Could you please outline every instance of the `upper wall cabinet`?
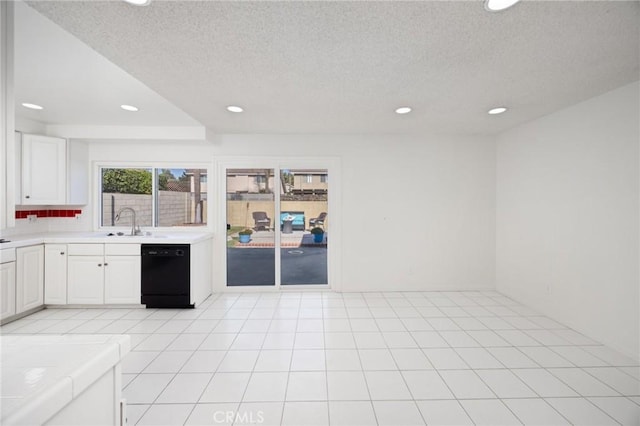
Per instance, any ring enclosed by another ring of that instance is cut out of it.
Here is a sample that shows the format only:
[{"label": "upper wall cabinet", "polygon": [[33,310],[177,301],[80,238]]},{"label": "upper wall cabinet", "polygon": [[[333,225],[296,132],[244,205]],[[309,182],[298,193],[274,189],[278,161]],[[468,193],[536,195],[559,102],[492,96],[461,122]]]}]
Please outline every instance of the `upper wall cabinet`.
[{"label": "upper wall cabinet", "polygon": [[36,135],[24,134],[22,138],[22,192],[20,204],[45,205],[65,204],[66,200],[66,139]]},{"label": "upper wall cabinet", "polygon": [[66,204],[83,205],[88,203],[88,150],[85,143],[78,141],[68,141],[64,139],[46,136],[29,134],[24,134],[17,141],[20,148],[15,151],[20,154],[18,164],[21,187],[16,205],[62,205]]}]

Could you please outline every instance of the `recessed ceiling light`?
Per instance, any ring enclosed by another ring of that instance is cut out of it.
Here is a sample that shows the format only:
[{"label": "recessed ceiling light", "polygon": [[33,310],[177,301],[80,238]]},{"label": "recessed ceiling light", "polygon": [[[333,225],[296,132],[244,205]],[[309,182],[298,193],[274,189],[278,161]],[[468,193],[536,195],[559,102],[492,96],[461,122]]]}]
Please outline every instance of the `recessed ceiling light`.
[{"label": "recessed ceiling light", "polygon": [[501,11],[507,9],[511,7],[521,0],[486,0],[484,4],[486,10],[490,12],[494,12]]},{"label": "recessed ceiling light", "polygon": [[150,4],[151,2],[151,0],[122,0],[125,1],[127,3],[137,6],[146,6]]},{"label": "recessed ceiling light", "polygon": [[501,114],[508,110],[504,107],[496,107],[498,108],[494,108],[488,111],[488,114],[493,115]]},{"label": "recessed ceiling light", "polygon": [[236,106],[230,105],[232,106],[227,106],[226,109],[231,112],[238,113],[243,112],[243,108],[238,106]]},{"label": "recessed ceiling light", "polygon": [[124,110],[134,112],[138,111],[139,110],[137,107],[130,105],[123,104],[123,105],[119,106]]},{"label": "recessed ceiling light", "polygon": [[412,111],[412,108],[410,107],[400,107],[395,110],[395,112],[398,114],[406,114]]},{"label": "recessed ceiling light", "polygon": [[41,106],[36,104],[28,103],[22,103],[22,106],[26,108],[37,110],[42,110],[45,109]]}]

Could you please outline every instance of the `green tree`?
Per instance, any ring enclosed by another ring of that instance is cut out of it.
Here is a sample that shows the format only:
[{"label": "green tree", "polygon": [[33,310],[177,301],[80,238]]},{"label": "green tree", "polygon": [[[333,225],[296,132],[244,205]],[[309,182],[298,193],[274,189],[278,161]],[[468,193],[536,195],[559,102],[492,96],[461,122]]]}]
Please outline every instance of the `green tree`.
[{"label": "green tree", "polygon": [[102,181],[103,193],[117,193],[140,194],[152,194],[152,174],[150,170],[144,169],[103,169],[102,174]]}]

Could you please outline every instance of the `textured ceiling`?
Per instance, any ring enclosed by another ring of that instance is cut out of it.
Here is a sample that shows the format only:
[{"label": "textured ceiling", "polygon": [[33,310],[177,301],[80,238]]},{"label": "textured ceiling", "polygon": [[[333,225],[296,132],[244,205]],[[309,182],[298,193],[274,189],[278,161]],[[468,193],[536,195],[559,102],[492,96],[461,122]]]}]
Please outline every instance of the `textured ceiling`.
[{"label": "textured ceiling", "polygon": [[[486,13],[481,1],[433,2],[281,2],[153,1],[149,7],[137,7],[118,1],[28,1],[29,4],[212,130],[221,133],[399,133],[440,132],[490,135],[639,79],[640,2],[615,1],[599,2],[525,1],[502,13]],[[488,108],[505,104],[511,111],[500,116],[487,116]],[[402,117],[392,112],[396,106],[411,105],[415,111]],[[234,104],[246,108],[243,114],[228,113],[224,106]]]}]

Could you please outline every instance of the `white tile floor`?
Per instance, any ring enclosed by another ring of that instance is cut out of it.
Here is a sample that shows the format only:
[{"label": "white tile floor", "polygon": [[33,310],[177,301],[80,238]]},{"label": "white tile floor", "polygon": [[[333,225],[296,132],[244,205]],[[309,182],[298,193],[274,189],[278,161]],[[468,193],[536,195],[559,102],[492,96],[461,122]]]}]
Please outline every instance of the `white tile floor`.
[{"label": "white tile floor", "polygon": [[640,425],[640,366],[634,361],[495,292],[401,292],[381,293],[284,292],[215,295],[195,310],[117,309],[47,309],[0,328],[1,333],[130,333],[133,349],[123,364],[123,383],[130,425],[216,425],[220,424],[305,425],[431,425],[498,424],[558,425],[563,424]]}]

